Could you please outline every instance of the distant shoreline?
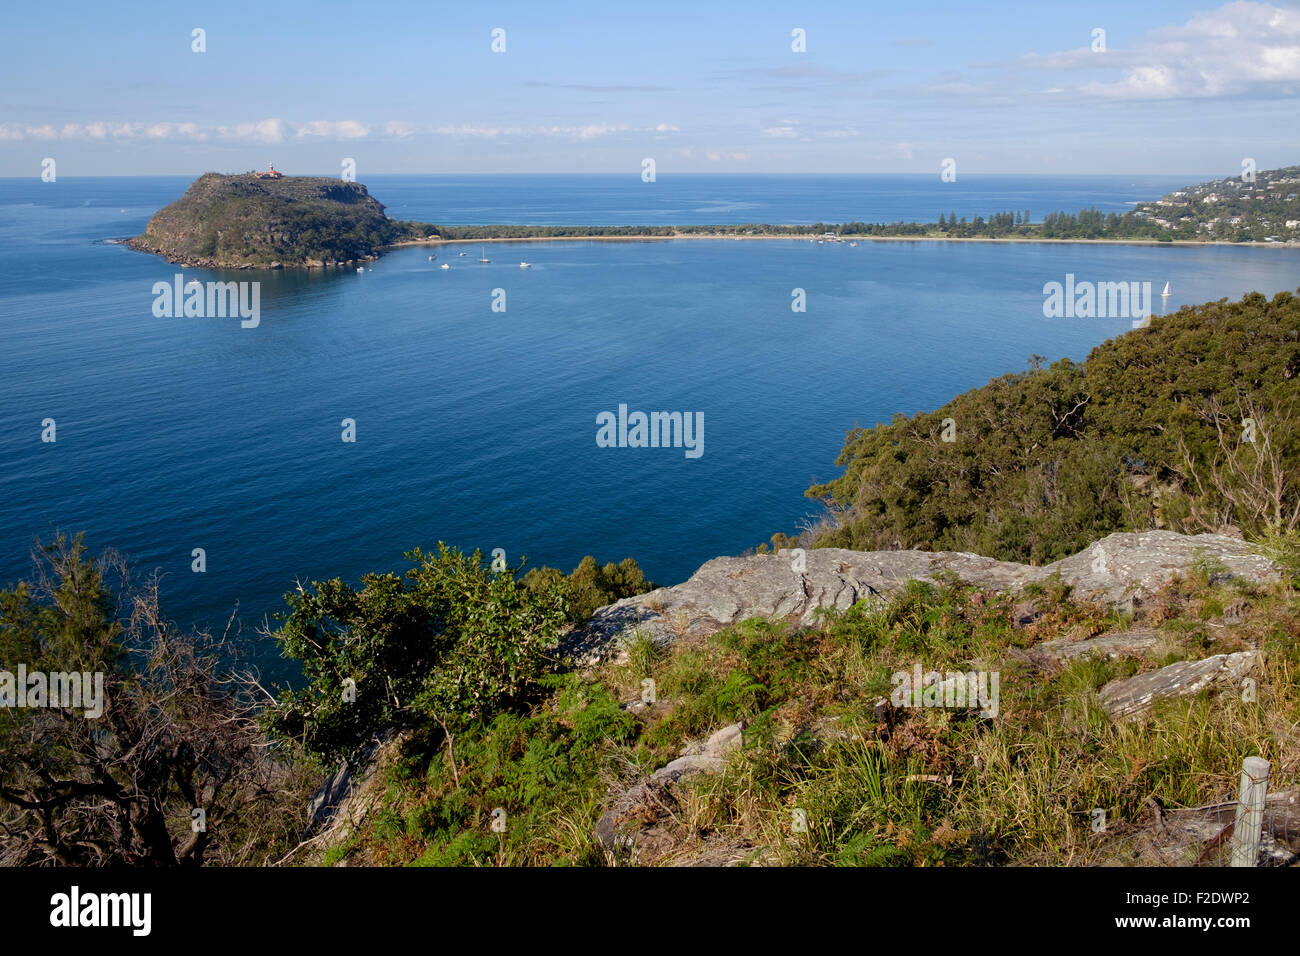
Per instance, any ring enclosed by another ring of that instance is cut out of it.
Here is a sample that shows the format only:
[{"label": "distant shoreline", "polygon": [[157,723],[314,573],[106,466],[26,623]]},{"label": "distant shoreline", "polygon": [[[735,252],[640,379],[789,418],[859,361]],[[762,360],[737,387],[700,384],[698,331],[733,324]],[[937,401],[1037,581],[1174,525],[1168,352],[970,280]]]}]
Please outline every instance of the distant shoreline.
[{"label": "distant shoreline", "polygon": [[[1048,238],[1017,237],[1012,238],[922,236],[853,236],[828,243],[833,245],[870,242],[916,242],[1024,244],[1095,244],[1198,247],[1207,246],[1225,246],[1300,250],[1300,242],[1235,242],[1223,240],[1191,240]],[[673,235],[642,234],[634,235],[545,236],[462,239],[435,238],[403,241],[382,247],[388,249],[417,246],[470,244],[583,241],[587,242],[670,241],[681,240],[719,240],[817,242],[814,236],[800,236],[684,233]]]}]

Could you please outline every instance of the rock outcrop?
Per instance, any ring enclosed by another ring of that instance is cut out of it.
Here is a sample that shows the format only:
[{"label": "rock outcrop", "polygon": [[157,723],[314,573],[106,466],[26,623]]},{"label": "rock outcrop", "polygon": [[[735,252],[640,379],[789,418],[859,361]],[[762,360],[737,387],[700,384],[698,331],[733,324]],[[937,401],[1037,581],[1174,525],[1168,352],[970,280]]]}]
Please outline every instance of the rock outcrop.
[{"label": "rock outcrop", "polygon": [[682,755],[647,777],[641,779],[615,797],[596,825],[595,836],[599,843],[610,853],[640,854],[643,862],[645,854],[658,855],[678,845],[681,835],[672,832],[673,808],[677,805],[674,793],[676,785],[697,774],[717,772],[723,768],[729,753],[742,745],[743,727],[738,722],[717,731],[702,744],[687,748]]},{"label": "rock outcrop", "polygon": [[407,738],[406,734],[391,732],[371,741],[352,762],[343,760],[334,773],[322,783],[311,799],[308,808],[308,827],[301,837],[304,846],[327,848],[342,842],[359,827],[383,797],[382,769],[398,755]]},{"label": "rock outcrop", "polygon": [[1114,681],[1102,688],[1099,697],[1113,719],[1133,718],[1145,714],[1157,700],[1194,695],[1212,684],[1238,686],[1260,665],[1259,654],[1253,650],[1229,654],[1221,654],[1194,661],[1182,661],[1130,678]]},{"label": "rock outcrop", "polygon": [[1117,631],[1082,640],[1060,638],[1042,642],[1019,654],[1044,671],[1055,672],[1069,662],[1079,658],[1094,657],[1116,658],[1123,657],[1139,657],[1158,646],[1161,638],[1151,629],[1134,629],[1126,631]]},{"label": "rock outcrop", "polygon": [[784,550],[771,554],[716,558],[706,563],[686,582],[619,601],[598,611],[585,629],[571,636],[565,649],[586,665],[618,654],[622,643],[637,631],[661,644],[683,637],[707,635],[736,622],[755,616],[811,623],[820,608],[846,609],[862,599],[883,599],[911,579],[930,580],[949,573],[987,590],[1010,591],[1057,576],[1078,596],[1114,604],[1138,604],[1177,574],[1188,572],[1201,560],[1224,576],[1260,583],[1277,579],[1276,567],[1241,539],[1216,534],[1184,535],[1167,531],[1111,534],[1080,553],[1040,568],[957,552],[892,551],[862,552],[839,549]]}]

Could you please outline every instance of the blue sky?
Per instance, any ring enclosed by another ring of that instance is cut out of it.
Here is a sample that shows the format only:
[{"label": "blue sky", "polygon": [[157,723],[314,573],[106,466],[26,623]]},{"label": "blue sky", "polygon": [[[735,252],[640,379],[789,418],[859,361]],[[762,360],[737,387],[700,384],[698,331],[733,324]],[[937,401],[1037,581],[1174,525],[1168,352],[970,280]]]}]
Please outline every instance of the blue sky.
[{"label": "blue sky", "polygon": [[[355,158],[358,174],[413,172],[640,173],[643,157],[654,157],[660,177],[675,172],[935,172],[952,156],[960,173],[1238,173],[1244,156],[1265,168],[1300,163],[1300,3],[1110,2],[1079,4],[983,2],[835,3],[479,3],[236,3],[13,4],[6,9],[0,39],[0,176],[38,176],[44,156],[57,159],[59,176],[198,173],[262,168],[269,160],[288,173],[338,173],[343,158]],[[195,27],[206,33],[206,53],[191,51]],[[491,51],[494,28],[505,30],[505,53]],[[806,34],[806,53],[791,50],[796,27]],[[1105,51],[1093,51],[1095,28],[1105,30]]]}]

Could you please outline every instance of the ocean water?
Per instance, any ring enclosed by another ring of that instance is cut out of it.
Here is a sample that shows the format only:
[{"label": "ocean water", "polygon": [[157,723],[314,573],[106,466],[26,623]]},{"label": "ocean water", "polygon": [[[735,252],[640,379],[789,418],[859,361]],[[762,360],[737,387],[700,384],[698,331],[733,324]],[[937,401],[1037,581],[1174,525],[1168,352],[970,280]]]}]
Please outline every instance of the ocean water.
[{"label": "ocean water", "polygon": [[[0,586],[25,575],[34,538],[84,529],[90,546],[127,552],[142,573],[160,571],[165,612],[178,621],[222,628],[233,611],[249,635],[296,582],[403,567],[402,551],[442,541],[570,570],[588,552],[603,562],[633,555],[657,583],[678,583],[713,555],[739,553],[817,512],[803,490],[839,473],[834,463],[848,429],[933,407],[1041,355],[1083,359],[1094,345],[1131,327],[1130,319],[1044,319],[1042,285],[1071,273],[1079,280],[1172,282],[1168,306],[1300,287],[1300,249],[889,242],[831,245],[797,241],[536,242],[486,245],[491,264],[478,264],[479,245],[391,251],[363,273],[229,273],[223,278],[260,281],[260,325],[244,329],[237,318],[154,318],[152,286],[182,270],[104,240],[141,232],[150,214],[183,192],[185,179],[123,179],[0,182]],[[375,177],[368,185],[394,216],[442,222],[777,222],[908,217],[884,177],[696,177],[684,185],[661,179],[653,195],[588,177]],[[1119,207],[1180,185],[1105,178],[991,182],[982,202],[973,176],[971,207],[945,200],[960,216],[1006,208],[1006,190],[1021,189],[1014,208]],[[596,416],[623,403],[631,410],[703,413],[704,450],[597,447]],[[194,548],[206,550],[207,573],[190,571]],[[45,418],[57,421],[57,442],[40,441]],[[356,443],[340,440],[344,418],[356,420]],[[794,288],[805,290],[807,312],[790,311]],[[223,276],[185,269],[201,282]]]},{"label": "ocean water", "polygon": [[447,224],[661,225],[731,223],[804,224],[808,223],[937,221],[939,214],[973,218],[1003,211],[1028,211],[1035,222],[1048,213],[1094,207],[1106,213],[1127,211],[1138,201],[1154,199],[1188,184],[1215,177],[1024,176],[1010,175],[959,176],[955,182],[943,183],[937,175],[777,175],[724,176],[699,174],[662,177],[653,183],[643,183],[638,176],[599,175],[375,176],[366,180],[371,192],[387,205],[390,217]]}]

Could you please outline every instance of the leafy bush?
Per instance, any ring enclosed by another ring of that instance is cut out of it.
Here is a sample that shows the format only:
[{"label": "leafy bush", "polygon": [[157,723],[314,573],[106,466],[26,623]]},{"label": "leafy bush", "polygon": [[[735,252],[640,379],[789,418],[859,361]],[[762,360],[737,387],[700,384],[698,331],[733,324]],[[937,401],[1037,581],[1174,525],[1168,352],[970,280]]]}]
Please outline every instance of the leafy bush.
[{"label": "leafy bush", "polygon": [[569,610],[569,619],[575,623],[584,623],[597,610],[618,600],[652,590],[656,586],[647,580],[636,561],[629,557],[616,565],[611,562],[599,567],[594,557],[587,555],[567,578],[557,569],[545,566],[531,570],[523,577],[524,584],[530,588],[541,589],[558,586],[564,593]]},{"label": "leafy bush", "polygon": [[308,684],[297,692],[285,692],[270,721],[274,730],[328,759],[352,753],[374,735],[394,726],[433,722],[447,732],[527,702],[539,691],[539,681],[555,667],[551,654],[565,619],[564,597],[553,587],[526,588],[509,572],[488,571],[479,550],[468,556],[439,542],[437,556],[415,549],[405,555],[415,565],[402,576],[390,573],[365,575],[359,592],[336,578],[286,596],[290,609],[276,635],[286,654],[301,661]]}]

